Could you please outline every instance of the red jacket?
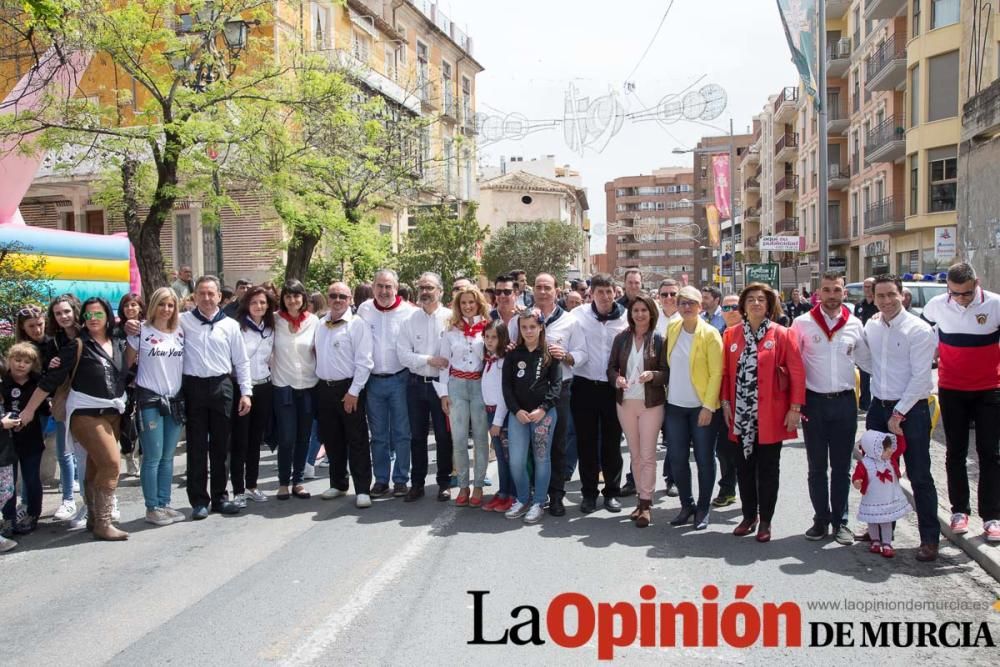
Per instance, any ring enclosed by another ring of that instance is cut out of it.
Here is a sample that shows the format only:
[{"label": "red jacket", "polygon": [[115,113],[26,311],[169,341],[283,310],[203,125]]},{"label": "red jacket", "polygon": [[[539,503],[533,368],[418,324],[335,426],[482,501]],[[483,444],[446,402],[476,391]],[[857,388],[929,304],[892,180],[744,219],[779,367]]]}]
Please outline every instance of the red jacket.
[{"label": "red jacket", "polygon": [[[798,335],[792,330],[771,322],[765,338],[758,344],[758,441],[762,444],[772,444],[797,437],[797,431],[786,431],[784,421],[791,404],[803,405],[805,401],[805,372],[799,348]],[[721,389],[721,399],[730,403],[731,413],[735,413],[736,367],[745,345],[743,326],[733,326],[725,331],[723,340],[724,350],[723,377]],[[784,392],[779,391],[778,366],[787,369],[788,387]],[[729,440],[738,442],[734,431],[729,428]]]}]

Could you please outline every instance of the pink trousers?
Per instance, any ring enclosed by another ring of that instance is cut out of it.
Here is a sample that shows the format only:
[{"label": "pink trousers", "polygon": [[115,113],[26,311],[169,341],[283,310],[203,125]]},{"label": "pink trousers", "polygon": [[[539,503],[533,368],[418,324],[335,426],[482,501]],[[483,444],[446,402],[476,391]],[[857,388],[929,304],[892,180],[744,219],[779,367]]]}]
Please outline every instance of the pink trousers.
[{"label": "pink trousers", "polygon": [[657,468],[656,453],[656,443],[662,427],[665,409],[662,405],[650,408],[645,407],[644,399],[625,399],[617,408],[618,417],[627,442],[631,461],[631,467],[639,497],[643,500],[651,500],[655,489]]}]

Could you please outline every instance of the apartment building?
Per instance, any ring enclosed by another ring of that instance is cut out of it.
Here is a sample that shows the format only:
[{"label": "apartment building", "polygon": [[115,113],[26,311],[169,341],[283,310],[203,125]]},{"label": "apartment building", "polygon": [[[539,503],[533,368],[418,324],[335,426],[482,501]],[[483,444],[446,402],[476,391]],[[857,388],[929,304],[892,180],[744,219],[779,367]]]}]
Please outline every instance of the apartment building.
[{"label": "apartment building", "polygon": [[694,176],[691,169],[674,167],[657,169],[650,175],[627,176],[618,178],[605,184],[607,226],[606,239],[608,272],[620,279],[627,268],[639,268],[643,274],[644,286],[652,289],[663,279],[669,277],[683,281],[698,282],[693,274],[696,254],[701,243],[699,227],[694,223]]},{"label": "apartment building", "polygon": [[756,116],[752,121],[752,131],[746,148],[739,157],[736,182],[732,186],[738,189],[738,205],[742,213],[742,243],[738,248],[740,265],[737,269],[736,284],[740,286],[742,278],[739,274],[743,264],[761,262],[761,255],[759,246],[761,233],[761,217],[765,197],[773,206],[773,200],[769,193],[762,191],[762,181],[764,177],[761,149],[762,139],[762,120]]}]

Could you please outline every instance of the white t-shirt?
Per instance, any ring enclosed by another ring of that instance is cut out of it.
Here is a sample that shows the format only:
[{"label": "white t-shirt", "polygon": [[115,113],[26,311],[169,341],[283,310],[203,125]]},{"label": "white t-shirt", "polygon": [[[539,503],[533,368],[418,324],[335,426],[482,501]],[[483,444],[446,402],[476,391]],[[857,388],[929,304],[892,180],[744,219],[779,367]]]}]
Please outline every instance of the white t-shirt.
[{"label": "white t-shirt", "polygon": [[136,385],[153,392],[160,396],[173,397],[180,393],[183,371],[184,345],[184,333],[180,327],[172,333],[162,332],[147,322],[141,325],[140,335],[127,337],[129,346],[138,352]]},{"label": "white t-shirt", "polygon": [[668,384],[668,403],[683,408],[694,408],[701,407],[702,403],[691,381],[690,366],[690,357],[693,345],[694,334],[686,332],[681,326],[678,338],[670,355],[670,372]]},{"label": "white t-shirt", "polygon": [[623,399],[634,399],[645,400],[645,385],[639,383],[639,377],[643,371],[643,350],[644,346],[636,346],[633,339],[631,349],[627,363],[627,369],[626,377],[629,383],[629,387],[624,392]]}]

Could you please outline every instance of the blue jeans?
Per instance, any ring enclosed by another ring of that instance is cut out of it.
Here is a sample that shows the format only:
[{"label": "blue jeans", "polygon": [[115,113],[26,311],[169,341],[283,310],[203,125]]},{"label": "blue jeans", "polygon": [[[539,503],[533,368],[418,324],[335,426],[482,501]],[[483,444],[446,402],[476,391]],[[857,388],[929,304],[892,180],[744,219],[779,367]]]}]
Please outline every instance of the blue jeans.
[{"label": "blue jeans", "polygon": [[315,465],[318,453],[323,444],[320,441],[318,433],[318,420],[314,419],[311,429],[309,445],[306,459],[306,463],[310,465]]},{"label": "blue jeans", "polygon": [[67,449],[66,438],[65,423],[56,421],[55,426],[56,443],[57,449],[56,453],[60,474],[60,485],[62,493],[62,499],[72,501],[74,497],[73,486],[77,471],[76,459],[72,451]]},{"label": "blue jeans", "polygon": [[573,418],[567,419],[566,442],[565,471],[565,477],[567,481],[571,479],[576,469],[578,461],[578,457],[577,436]]},{"label": "blue jeans", "polygon": [[808,466],[808,484],[810,499],[814,509],[814,523],[832,526],[834,530],[848,523],[848,504],[850,485],[852,455],[855,445],[857,426],[857,404],[853,389],[834,397],[828,397],[809,391],[803,409],[803,430]]},{"label": "blue jeans", "polygon": [[[940,539],[940,531],[937,515],[937,492],[931,472],[930,457],[930,415],[927,400],[920,400],[910,409],[901,425],[906,441],[906,450],[903,456],[905,462],[906,476],[910,479],[916,507],[921,544],[938,544]],[[888,419],[891,415],[892,409],[884,406],[881,401],[873,397],[866,418],[866,429],[888,432]]]},{"label": "blue jeans", "polygon": [[541,504],[547,495],[551,473],[551,446],[557,421],[557,413],[555,408],[551,408],[539,423],[521,424],[513,414],[508,415],[507,427],[509,436],[509,447],[511,474],[517,494],[517,501],[526,505],[532,500],[530,496],[531,483],[528,478],[527,467],[529,451],[534,463],[534,476],[535,504]]},{"label": "blue jeans", "polygon": [[662,474],[667,485],[676,484],[676,481],[671,468],[671,462],[669,452],[669,445],[667,419],[668,411],[664,410],[664,419],[661,432],[664,446],[667,450],[667,453],[664,457]]},{"label": "blue jeans", "polygon": [[[508,432],[506,424],[501,429],[500,436],[491,436],[491,441],[496,457],[499,480],[496,495],[504,498],[516,496],[511,470]],[[496,406],[485,406],[489,426],[492,426],[496,410]]]},{"label": "blue jeans", "polygon": [[158,406],[141,408],[141,427],[138,435],[143,454],[140,472],[140,478],[146,509],[170,506],[171,488],[174,469],[174,455],[180,432],[181,426],[172,415],[161,416]]},{"label": "blue jeans", "polygon": [[406,484],[409,479],[411,437],[407,403],[407,389],[409,372],[405,370],[397,374],[387,377],[371,376],[366,386],[366,409],[371,436],[372,466],[376,483],[388,484],[390,477],[390,466],[395,455],[395,463],[392,469],[392,483],[397,484]]},{"label": "blue jeans", "polygon": [[[698,512],[708,512],[715,480],[715,448],[717,431],[714,420],[707,426],[698,426],[698,417],[702,407],[686,408],[668,404],[666,411],[666,421],[668,436],[668,457],[670,461],[670,470],[677,486],[682,507],[696,507]],[[699,493],[697,503],[693,500],[692,479],[689,461],[692,444],[697,468]]]},{"label": "blue jeans", "polygon": [[279,387],[275,386],[273,390],[273,400],[276,432],[278,436],[278,481],[280,486],[299,485],[303,479],[303,471],[309,446],[310,433],[313,425],[313,389],[294,389],[290,387]]},{"label": "blue jeans", "polygon": [[475,459],[473,475],[473,487],[483,488],[489,460],[489,424],[482,396],[481,380],[470,380],[451,377],[448,383],[450,406],[450,419],[453,437],[453,462],[458,478],[458,487],[463,488],[469,487],[469,455],[467,446],[467,435],[471,429]]}]

